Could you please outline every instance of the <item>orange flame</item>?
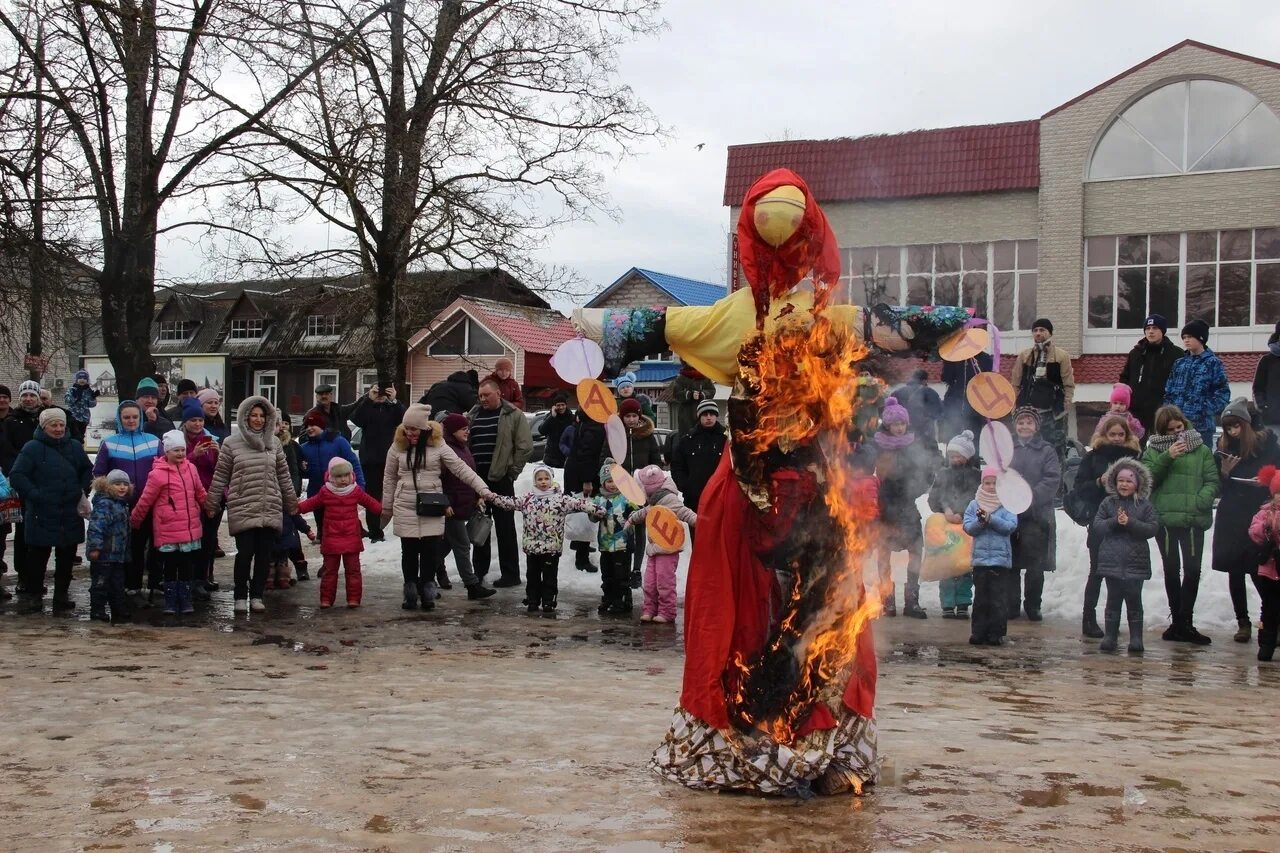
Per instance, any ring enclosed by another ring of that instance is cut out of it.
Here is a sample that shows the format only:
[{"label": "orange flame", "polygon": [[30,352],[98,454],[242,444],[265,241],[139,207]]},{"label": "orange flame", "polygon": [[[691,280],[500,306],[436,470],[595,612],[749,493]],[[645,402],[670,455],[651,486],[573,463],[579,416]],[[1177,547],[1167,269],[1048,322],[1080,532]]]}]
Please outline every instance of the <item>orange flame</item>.
[{"label": "orange flame", "polygon": [[[832,680],[849,672],[854,664],[859,636],[882,611],[881,601],[889,585],[864,592],[863,562],[873,541],[875,512],[860,495],[860,475],[852,465],[855,447],[850,433],[859,402],[860,365],[870,353],[847,327],[834,325],[819,312],[795,312],[781,319],[771,334],[758,336],[752,345],[758,356],[754,364],[743,364],[744,382],[758,408],[754,428],[735,437],[757,453],[774,446],[785,452],[806,445],[820,450],[816,474],[829,519],[838,533],[839,559],[830,565],[797,566],[784,606],[785,618],[768,651],[778,651],[785,642],[796,658],[800,675],[781,713],[770,719],[750,720],[742,709],[744,687],[752,665],[739,656],[732,662],[738,673],[738,691],[731,704],[751,723],[782,744],[794,743],[797,728],[816,703],[828,698]],[[819,579],[828,582],[822,607],[802,613],[797,604]]]}]

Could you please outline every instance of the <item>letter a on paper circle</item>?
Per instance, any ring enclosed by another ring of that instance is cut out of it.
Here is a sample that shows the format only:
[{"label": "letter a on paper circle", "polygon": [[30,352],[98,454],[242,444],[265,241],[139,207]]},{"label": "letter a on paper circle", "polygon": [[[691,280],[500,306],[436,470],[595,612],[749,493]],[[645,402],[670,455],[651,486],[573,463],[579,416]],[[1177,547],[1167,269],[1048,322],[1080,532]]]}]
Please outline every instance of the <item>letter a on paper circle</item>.
[{"label": "letter a on paper circle", "polygon": [[654,542],[666,551],[678,551],[683,548],[685,537],[684,527],[671,509],[663,506],[655,506],[650,509],[645,520],[646,534],[650,540]]},{"label": "letter a on paper circle", "polygon": [[607,385],[598,379],[584,379],[577,384],[577,399],[583,412],[594,421],[603,424],[613,415],[617,413],[617,403]]},{"label": "letter a on paper circle", "polygon": [[1016,398],[1013,388],[1008,379],[995,372],[982,372],[971,379],[966,388],[966,398],[975,411],[981,416],[992,419],[999,419],[1005,417],[1013,410]]}]

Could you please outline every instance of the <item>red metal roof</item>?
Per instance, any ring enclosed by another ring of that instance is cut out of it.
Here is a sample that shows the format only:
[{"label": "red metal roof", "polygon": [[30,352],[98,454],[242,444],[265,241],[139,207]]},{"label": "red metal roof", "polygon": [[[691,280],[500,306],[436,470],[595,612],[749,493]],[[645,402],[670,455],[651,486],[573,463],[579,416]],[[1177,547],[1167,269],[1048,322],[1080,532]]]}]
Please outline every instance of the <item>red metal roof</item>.
[{"label": "red metal roof", "polygon": [[574,337],[576,333],[570,321],[557,311],[519,306],[478,299],[459,300],[485,325],[528,353],[552,355],[562,343]]},{"label": "red metal roof", "polygon": [[1039,121],[1033,120],[1000,124],[969,126],[853,138],[760,143],[728,147],[724,204],[739,206],[752,183],[766,172],[779,167],[791,168],[803,178],[819,201],[844,201],[987,192],[1039,188]]}]

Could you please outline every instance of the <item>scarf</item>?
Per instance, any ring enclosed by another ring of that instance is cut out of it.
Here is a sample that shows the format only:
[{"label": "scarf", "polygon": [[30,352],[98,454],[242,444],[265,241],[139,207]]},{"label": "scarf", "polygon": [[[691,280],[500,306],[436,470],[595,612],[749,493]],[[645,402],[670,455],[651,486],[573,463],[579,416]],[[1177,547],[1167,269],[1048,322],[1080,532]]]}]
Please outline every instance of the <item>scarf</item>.
[{"label": "scarf", "polygon": [[989,515],[993,513],[1001,507],[1001,502],[995,490],[994,489],[988,490],[982,485],[980,485],[975,495],[979,508]]},{"label": "scarf", "polygon": [[915,439],[914,433],[908,432],[899,436],[895,436],[887,432],[881,431],[877,431],[874,435],[874,440],[878,447],[885,450],[895,450],[902,449],[912,444]]},{"label": "scarf", "polygon": [[1047,350],[1051,342],[1047,341],[1042,344],[1037,343],[1033,345],[1035,352],[1032,366],[1033,371],[1042,366],[1047,366]]},{"label": "scarf", "polygon": [[337,487],[331,482],[326,482],[325,487],[338,496],[345,496],[353,492],[357,484],[353,479],[352,483],[344,487]]},{"label": "scarf", "polygon": [[1169,435],[1161,435],[1153,436],[1148,439],[1148,446],[1153,448],[1160,452],[1167,452],[1180,437],[1184,438],[1188,451],[1193,451],[1202,445],[1203,441],[1197,430],[1186,430],[1179,436]]}]

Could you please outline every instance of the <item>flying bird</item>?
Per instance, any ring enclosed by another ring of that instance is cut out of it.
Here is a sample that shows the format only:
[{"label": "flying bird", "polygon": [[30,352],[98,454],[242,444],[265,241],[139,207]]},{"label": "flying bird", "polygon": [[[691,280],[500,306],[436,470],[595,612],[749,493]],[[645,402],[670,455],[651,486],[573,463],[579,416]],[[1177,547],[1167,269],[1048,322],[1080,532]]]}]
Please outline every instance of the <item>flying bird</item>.
[{"label": "flying bird", "polygon": [[694,146],[696,151],[697,150],[699,151],[702,150],[706,143],[699,143]]}]

